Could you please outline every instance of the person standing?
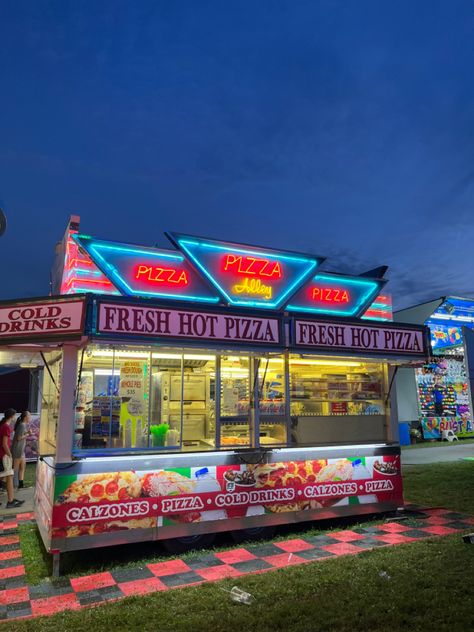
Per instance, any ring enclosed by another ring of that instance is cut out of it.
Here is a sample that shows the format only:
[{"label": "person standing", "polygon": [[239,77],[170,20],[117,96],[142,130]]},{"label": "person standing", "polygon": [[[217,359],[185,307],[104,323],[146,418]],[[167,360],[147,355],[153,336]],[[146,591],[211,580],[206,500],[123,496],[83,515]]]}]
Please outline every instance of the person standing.
[{"label": "person standing", "polygon": [[26,458],[25,454],[26,446],[26,440],[28,433],[28,426],[30,419],[30,411],[24,411],[19,416],[15,424],[11,450],[13,459],[14,477],[14,485],[16,484],[20,490],[24,487],[24,478],[26,466]]},{"label": "person standing", "polygon": [[7,502],[6,507],[7,509],[20,507],[24,502],[14,498],[13,473],[13,462],[11,450],[11,430],[10,423],[15,418],[16,412],[13,408],[5,410],[3,419],[0,420],[0,478],[4,478],[6,482],[7,494]]}]

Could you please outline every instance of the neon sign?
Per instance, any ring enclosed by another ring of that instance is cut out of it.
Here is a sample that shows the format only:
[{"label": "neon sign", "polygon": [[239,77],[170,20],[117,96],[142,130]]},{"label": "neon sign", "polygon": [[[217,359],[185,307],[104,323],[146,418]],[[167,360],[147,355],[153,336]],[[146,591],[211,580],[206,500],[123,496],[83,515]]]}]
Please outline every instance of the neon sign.
[{"label": "neon sign", "polygon": [[326,303],[349,303],[350,297],[348,291],[340,289],[334,288],[325,288],[318,286],[314,286],[316,287],[310,288],[311,299],[316,302],[318,301]]},{"label": "neon sign", "polygon": [[292,252],[271,250],[262,248],[198,238],[170,233],[166,233],[169,238],[193,264],[198,272],[206,277],[220,293],[229,305],[275,309],[281,307],[310,276],[324,259],[320,257],[307,256]]},{"label": "neon sign", "polygon": [[175,299],[198,302],[217,303],[220,299],[199,276],[185,259],[181,253],[100,240],[83,235],[78,235],[74,239],[88,254],[92,260],[123,294],[130,296],[157,297],[168,299]]},{"label": "neon sign", "polygon": [[390,294],[379,294],[365,312],[361,318],[366,319],[382,321],[393,321],[392,299]]},{"label": "neon sign", "polygon": [[116,295],[120,294],[112,283],[94,263],[86,253],[81,253],[76,240],[77,230],[69,229],[67,235],[64,266],[60,290],[60,294],[93,293]]},{"label": "neon sign", "polygon": [[189,284],[188,273],[182,269],[181,270],[174,268],[166,268],[141,264],[137,266],[135,274],[135,279],[148,282],[151,284],[165,284],[181,286],[185,286]]},{"label": "neon sign", "polygon": [[268,259],[264,259],[255,257],[230,254],[224,256],[224,272],[230,271],[239,274],[270,278],[282,278],[281,262],[277,261],[271,261]]},{"label": "neon sign", "polygon": [[327,273],[318,273],[300,289],[286,306],[285,310],[335,315],[349,317],[359,317],[369,306],[384,284],[384,280]]}]

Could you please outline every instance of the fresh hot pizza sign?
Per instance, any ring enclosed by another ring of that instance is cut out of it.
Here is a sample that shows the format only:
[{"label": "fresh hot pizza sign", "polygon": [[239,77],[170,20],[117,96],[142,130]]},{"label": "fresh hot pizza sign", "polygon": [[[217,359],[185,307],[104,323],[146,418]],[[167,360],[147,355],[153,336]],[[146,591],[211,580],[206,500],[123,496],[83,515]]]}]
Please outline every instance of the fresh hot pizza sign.
[{"label": "fresh hot pizza sign", "polygon": [[186,338],[245,343],[274,344],[280,344],[280,323],[278,318],[271,318],[249,317],[245,315],[199,312],[158,307],[112,303],[99,303],[97,333],[102,334],[124,335],[136,337],[175,338]]},{"label": "fresh hot pizza sign", "polygon": [[290,252],[273,250],[205,239],[200,239],[183,235],[169,234],[170,238],[203,276],[214,286],[229,305],[252,307],[260,307],[273,309],[281,307],[316,269],[324,259]]},{"label": "fresh hot pizza sign", "polygon": [[21,340],[29,341],[49,339],[59,337],[81,336],[84,328],[85,302],[83,298],[64,301],[60,299],[18,303],[0,306],[0,342],[9,343]]},{"label": "fresh hot pizza sign", "polygon": [[308,321],[295,319],[293,323],[293,337],[295,345],[315,349],[332,349],[352,351],[360,351],[376,353],[407,354],[422,356],[426,355],[426,342],[425,331],[423,327],[413,327],[399,328],[387,326],[350,324],[340,322],[318,321]]}]

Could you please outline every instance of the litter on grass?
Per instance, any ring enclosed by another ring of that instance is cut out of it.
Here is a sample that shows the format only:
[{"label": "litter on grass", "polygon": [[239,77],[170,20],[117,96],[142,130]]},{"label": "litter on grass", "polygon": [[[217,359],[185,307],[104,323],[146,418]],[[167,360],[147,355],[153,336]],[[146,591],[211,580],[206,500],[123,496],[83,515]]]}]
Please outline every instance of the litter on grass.
[{"label": "litter on grass", "polygon": [[241,603],[248,605],[252,604],[254,600],[254,596],[249,593],[240,589],[236,585],[230,590],[221,587],[221,591],[222,590],[229,593],[231,598],[234,602]]}]

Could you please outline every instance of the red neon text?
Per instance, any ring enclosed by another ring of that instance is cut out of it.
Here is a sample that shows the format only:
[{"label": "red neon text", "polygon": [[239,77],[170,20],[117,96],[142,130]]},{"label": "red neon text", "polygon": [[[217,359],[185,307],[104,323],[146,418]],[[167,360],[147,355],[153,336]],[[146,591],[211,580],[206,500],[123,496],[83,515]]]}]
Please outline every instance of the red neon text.
[{"label": "red neon text", "polygon": [[227,254],[224,259],[224,271],[230,271],[242,275],[248,275],[269,278],[282,278],[281,262],[249,256],[246,256]]},{"label": "red neon text", "polygon": [[185,270],[179,270],[171,268],[167,268],[144,265],[139,265],[136,269],[135,278],[152,283],[156,283],[160,284],[165,283],[178,286],[186,286],[189,282],[188,276]]},{"label": "red neon text", "polygon": [[328,303],[348,303],[350,299],[349,293],[345,290],[338,289],[332,288],[327,288],[313,287],[311,291],[311,296],[312,300]]}]

